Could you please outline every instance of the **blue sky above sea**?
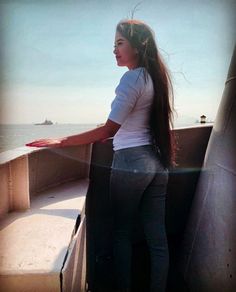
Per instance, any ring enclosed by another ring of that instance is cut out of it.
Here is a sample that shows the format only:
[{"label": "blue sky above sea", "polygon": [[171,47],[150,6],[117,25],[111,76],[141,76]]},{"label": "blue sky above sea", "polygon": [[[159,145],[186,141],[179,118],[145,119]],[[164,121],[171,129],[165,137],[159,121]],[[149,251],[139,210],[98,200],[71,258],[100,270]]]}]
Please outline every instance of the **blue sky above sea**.
[{"label": "blue sky above sea", "polygon": [[23,124],[40,122],[47,118],[59,123],[101,123],[106,120],[110,110],[110,105],[115,96],[114,91],[123,73],[127,71],[127,67],[117,67],[113,53],[114,37],[116,24],[123,18],[130,18],[135,5],[140,3],[134,13],[134,17],[147,22],[154,30],[159,49],[171,72],[175,95],[175,107],[180,119],[197,119],[204,113],[210,120],[214,120],[222,94],[233,49],[236,33],[234,19],[236,8],[236,1],[204,0],[167,0],[125,1],[85,0],[75,1],[49,0],[45,1],[27,0],[0,0],[1,21],[1,56],[2,66],[0,78],[1,84],[1,123]]}]

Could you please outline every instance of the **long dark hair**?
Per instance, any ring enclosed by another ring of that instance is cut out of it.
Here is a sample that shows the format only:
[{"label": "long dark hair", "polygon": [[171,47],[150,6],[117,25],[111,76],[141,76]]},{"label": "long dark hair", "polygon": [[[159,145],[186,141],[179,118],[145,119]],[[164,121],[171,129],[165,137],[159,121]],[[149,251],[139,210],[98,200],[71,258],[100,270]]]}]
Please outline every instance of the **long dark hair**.
[{"label": "long dark hair", "polygon": [[150,75],[152,79],[154,87],[154,97],[150,115],[150,122],[149,122],[154,145],[156,145],[159,152],[161,161],[165,167],[172,167],[175,163],[175,145],[173,133],[170,128],[173,128],[173,89],[169,73],[167,68],[162,60],[157,48],[154,37],[154,33],[150,27],[142,21],[132,19],[130,20],[123,20],[119,22],[116,29],[124,37],[129,41],[132,47],[137,49],[139,60],[138,67],[144,67]]}]

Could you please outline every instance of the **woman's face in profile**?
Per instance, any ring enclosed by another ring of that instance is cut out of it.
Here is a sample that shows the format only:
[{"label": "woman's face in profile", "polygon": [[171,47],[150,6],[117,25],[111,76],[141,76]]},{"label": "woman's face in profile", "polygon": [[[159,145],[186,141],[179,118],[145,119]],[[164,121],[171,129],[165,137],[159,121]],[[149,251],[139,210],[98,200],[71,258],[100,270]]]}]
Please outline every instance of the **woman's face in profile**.
[{"label": "woman's face in profile", "polygon": [[137,49],[133,48],[128,40],[124,37],[117,31],[115,37],[114,51],[112,52],[115,54],[118,66],[126,66],[130,69],[133,69],[137,67],[138,65],[138,54]]}]

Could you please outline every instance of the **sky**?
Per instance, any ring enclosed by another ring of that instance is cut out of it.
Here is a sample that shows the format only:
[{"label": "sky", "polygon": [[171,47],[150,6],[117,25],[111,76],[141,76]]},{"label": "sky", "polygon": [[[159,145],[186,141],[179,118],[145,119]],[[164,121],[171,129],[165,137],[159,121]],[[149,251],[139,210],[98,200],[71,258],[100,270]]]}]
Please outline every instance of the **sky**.
[{"label": "sky", "polygon": [[142,1],[92,0],[14,0],[0,0],[0,40],[1,44],[0,101],[0,123],[21,124],[29,124],[41,122],[46,118],[58,123],[101,123],[105,122],[110,111],[110,105],[115,96],[115,89],[121,77],[128,69],[124,67],[117,67],[113,52],[115,29],[117,23],[122,19],[133,17],[144,21],[151,26],[154,31],[158,48],[171,72],[175,97],[175,107],[179,120],[184,119],[196,120],[204,113],[208,120],[214,120],[222,95],[235,42],[236,28],[234,17],[236,10],[236,3],[232,0],[146,0]]}]

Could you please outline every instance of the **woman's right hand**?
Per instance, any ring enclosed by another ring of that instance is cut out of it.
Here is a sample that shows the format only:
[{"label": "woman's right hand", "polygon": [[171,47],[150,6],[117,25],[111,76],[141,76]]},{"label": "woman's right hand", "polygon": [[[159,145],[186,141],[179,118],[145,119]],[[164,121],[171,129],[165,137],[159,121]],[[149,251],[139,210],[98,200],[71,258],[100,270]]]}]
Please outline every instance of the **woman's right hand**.
[{"label": "woman's right hand", "polygon": [[45,139],[42,139],[33,141],[29,143],[25,144],[26,146],[35,147],[62,147],[64,146],[63,143],[66,139],[66,138],[49,138]]}]

